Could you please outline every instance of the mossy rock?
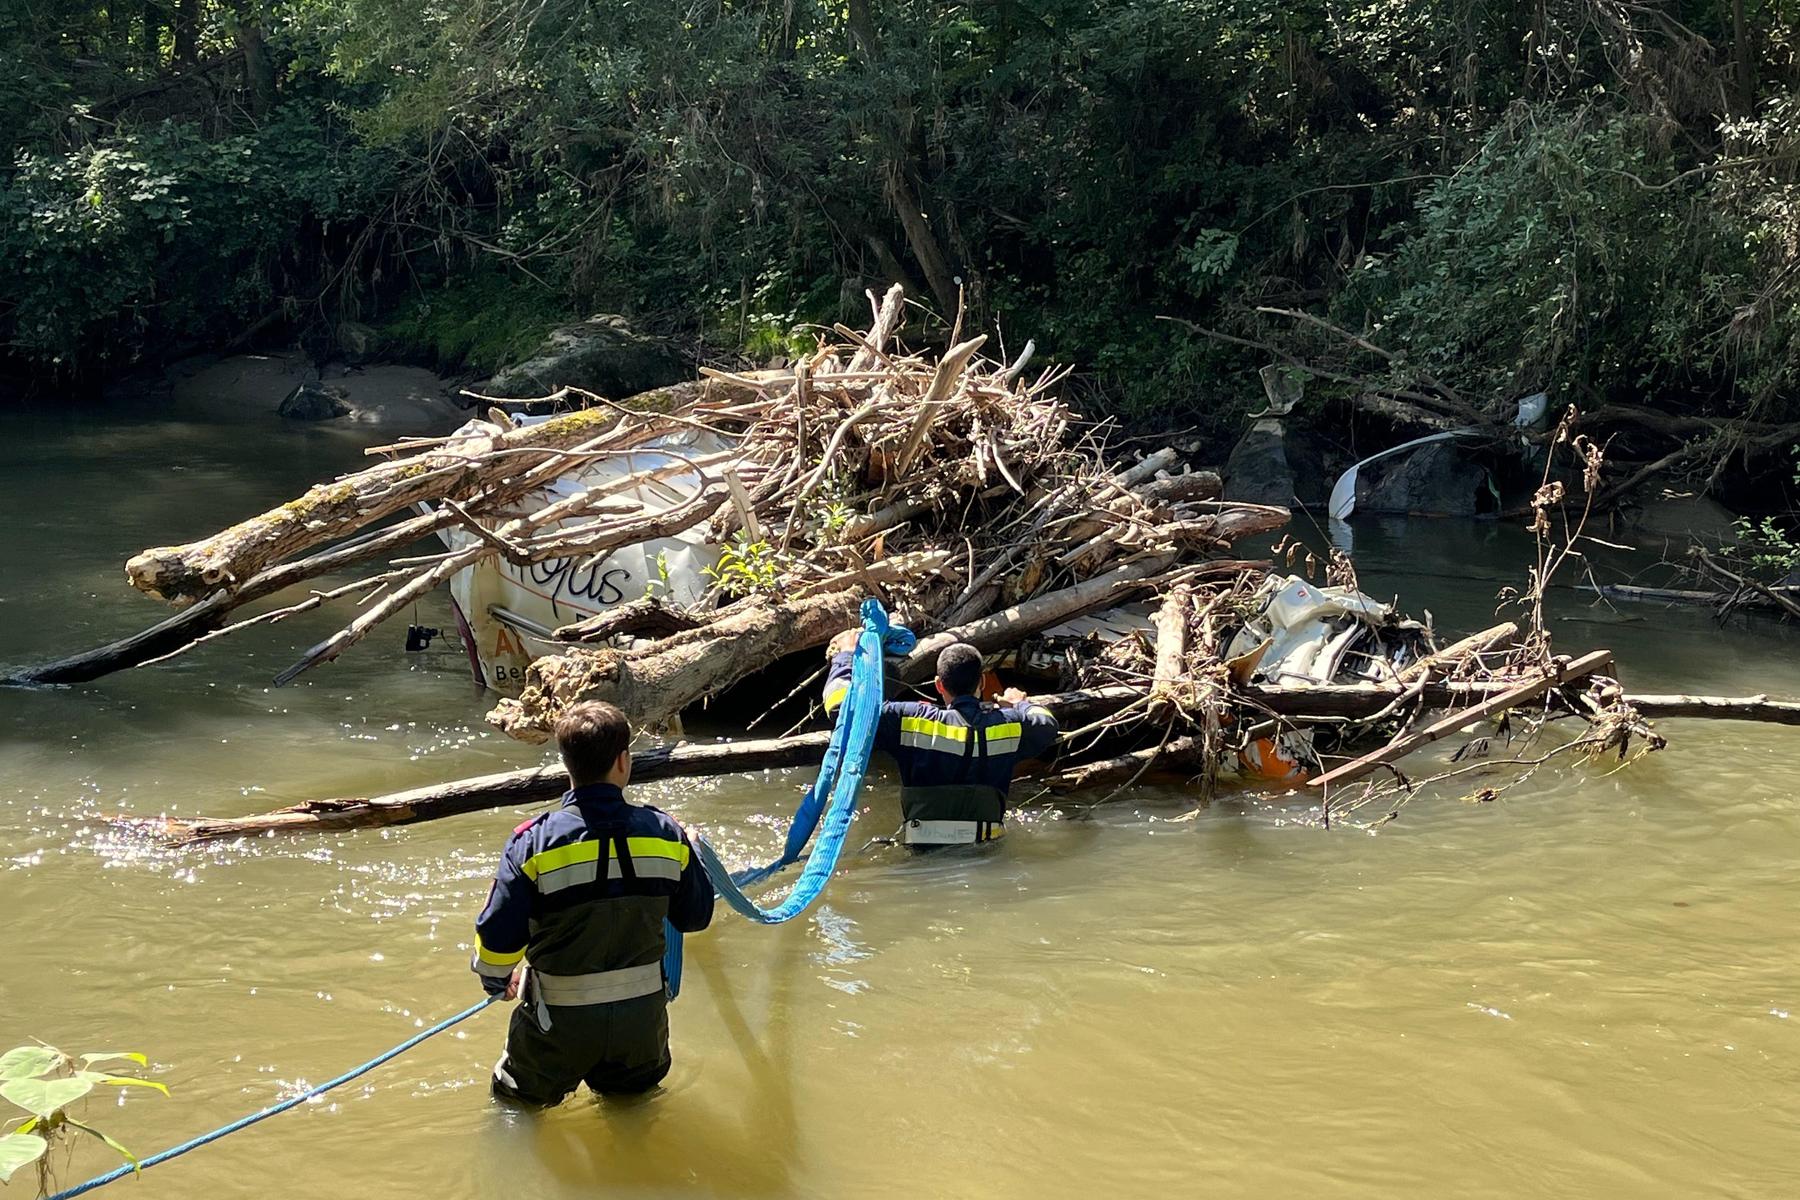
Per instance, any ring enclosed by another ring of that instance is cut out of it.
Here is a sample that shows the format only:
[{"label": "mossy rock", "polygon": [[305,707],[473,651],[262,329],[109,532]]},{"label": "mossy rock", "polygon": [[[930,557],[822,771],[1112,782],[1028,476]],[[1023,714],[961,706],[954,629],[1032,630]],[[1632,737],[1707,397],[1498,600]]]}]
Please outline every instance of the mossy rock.
[{"label": "mossy rock", "polygon": [[527,399],[545,396],[563,387],[577,387],[615,400],[635,395],[691,377],[691,371],[666,341],[634,331],[621,316],[598,315],[580,322],[555,328],[530,357],[501,371],[479,390],[487,395],[512,399]]}]

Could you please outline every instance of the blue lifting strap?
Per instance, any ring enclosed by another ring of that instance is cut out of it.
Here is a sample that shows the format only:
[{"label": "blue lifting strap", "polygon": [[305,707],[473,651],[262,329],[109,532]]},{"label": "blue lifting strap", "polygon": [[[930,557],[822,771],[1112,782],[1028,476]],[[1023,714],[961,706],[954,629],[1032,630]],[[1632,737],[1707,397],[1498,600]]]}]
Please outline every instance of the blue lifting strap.
[{"label": "blue lifting strap", "polygon": [[[780,924],[804,912],[821,894],[841,855],[873,748],[883,701],[883,653],[906,654],[914,648],[917,638],[906,628],[892,625],[880,601],[870,598],[861,605],[862,630],[853,656],[851,684],[837,713],[835,726],[817,778],[805,793],[788,832],[782,855],[772,863],[733,874],[705,838],[695,833],[694,847],[718,894],[738,913],[759,924]],[[780,905],[765,910],[744,892],[800,859],[823,818],[823,829],[808,855],[800,877]],[[679,993],[682,958],[682,936],[666,923],[665,982],[671,999]]]}]

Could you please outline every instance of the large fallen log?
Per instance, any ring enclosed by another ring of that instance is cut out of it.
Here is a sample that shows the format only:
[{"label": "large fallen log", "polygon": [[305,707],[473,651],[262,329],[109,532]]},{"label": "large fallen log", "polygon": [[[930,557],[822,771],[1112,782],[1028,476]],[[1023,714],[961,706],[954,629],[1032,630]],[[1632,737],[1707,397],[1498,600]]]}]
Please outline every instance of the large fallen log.
[{"label": "large fallen log", "polygon": [[[464,498],[547,457],[593,439],[618,423],[619,415],[608,410],[586,410],[494,436],[458,441],[434,453],[379,465],[331,483],[316,485],[300,498],[240,522],[198,542],[146,549],[126,562],[126,575],[132,585],[149,596],[179,604],[189,603],[221,587],[230,588],[275,563],[421,501],[445,497]],[[494,451],[519,451],[495,456]]]},{"label": "large fallen log", "polygon": [[[312,801],[261,814],[232,818],[116,817],[114,823],[179,844],[282,833],[309,833],[414,823],[491,809],[539,803],[558,797],[567,785],[561,770],[539,767],[473,777],[372,797]],[[639,781],[749,772],[815,763],[829,737],[817,731],[783,738],[652,747],[634,755],[633,779]],[[1647,717],[1716,718],[1800,725],[1800,702],[1762,698],[1627,694],[1621,700]],[[1405,694],[1403,689],[1365,686],[1300,689],[1249,688],[1258,706],[1301,721],[1308,715],[1367,718]],[[1053,711],[1066,731],[1115,714],[1144,698],[1136,687],[1110,687],[1038,697],[1034,701]],[[1504,692],[1508,685],[1492,683],[1436,684],[1426,685],[1420,699],[1431,706],[1469,702]],[[1136,751],[1106,761],[1108,768],[1089,772],[1088,779],[1097,784],[1127,779],[1156,754]]]},{"label": "large fallen log", "polygon": [[[792,653],[825,645],[835,634],[856,624],[860,604],[882,572],[874,567],[833,590],[779,601],[761,595],[740,603],[705,625],[679,632],[639,650],[585,647],[537,659],[527,670],[526,684],[519,698],[502,700],[488,715],[488,721],[511,736],[530,742],[544,742],[564,708],[580,700],[605,700],[619,705],[645,727],[656,729],[696,701],[719,692]],[[907,557],[910,583],[932,576],[951,559],[948,551]]]},{"label": "large fallen log", "polygon": [[[178,844],[284,833],[308,833],[415,823],[490,809],[538,803],[559,797],[568,785],[561,769],[545,766],[484,775],[377,796],[312,801],[265,813],[232,818],[116,817],[114,823]],[[633,782],[751,772],[817,763],[830,737],[826,732],[812,732],[780,738],[655,746],[633,755]],[[1066,726],[1075,726],[1115,713],[1137,697],[1131,688],[1110,688],[1066,693],[1036,698]]]}]

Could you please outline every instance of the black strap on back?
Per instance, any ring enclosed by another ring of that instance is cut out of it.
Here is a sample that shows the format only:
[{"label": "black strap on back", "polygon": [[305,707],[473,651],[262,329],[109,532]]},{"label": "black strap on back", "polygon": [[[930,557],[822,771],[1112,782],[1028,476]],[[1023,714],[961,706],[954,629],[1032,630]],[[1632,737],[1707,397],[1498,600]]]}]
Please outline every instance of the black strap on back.
[{"label": "black strap on back", "polygon": [[617,858],[620,865],[621,878],[625,881],[634,881],[637,877],[634,862],[629,852],[625,827],[621,826],[608,831],[609,854]]},{"label": "black strap on back", "polygon": [[968,731],[955,782],[960,785],[967,782],[972,761],[978,750],[981,764],[985,768],[988,755],[986,731],[981,719],[986,710],[986,706],[977,701],[977,708],[973,717],[959,708],[954,709],[965,721]]}]

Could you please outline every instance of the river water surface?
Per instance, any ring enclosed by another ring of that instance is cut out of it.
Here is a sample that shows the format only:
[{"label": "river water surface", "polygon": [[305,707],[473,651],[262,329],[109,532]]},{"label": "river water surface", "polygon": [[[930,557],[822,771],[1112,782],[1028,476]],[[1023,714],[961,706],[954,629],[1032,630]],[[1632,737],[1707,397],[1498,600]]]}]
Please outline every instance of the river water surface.
[{"label": "river water surface", "polygon": [[[1790,729],[1732,723],[1665,722],[1671,748],[1625,770],[1554,764],[1494,804],[1423,795],[1380,830],[1318,827],[1304,801],[1243,792],[1195,816],[1180,792],[1148,788],[1091,812],[1028,815],[994,853],[914,861],[879,849],[850,861],[815,912],[783,928],[752,928],[726,911],[689,943],[686,989],[673,1010],[676,1066],[661,1095],[625,1104],[580,1097],[539,1118],[499,1109],[485,1091],[505,1020],[491,1011],[317,1102],[116,1186],[144,1199],[206,1195],[1009,1197],[1140,1195],[1397,1197],[1632,1196],[1783,1197],[1800,1193],[1800,741]],[[266,681],[333,624],[316,614],[205,647],[178,661],[72,689],[0,690],[0,1048],[38,1037],[69,1050],[144,1050],[172,1098],[133,1088],[91,1103],[90,1119],[146,1154],[328,1078],[480,998],[467,966],[472,919],[517,809],[402,828],[164,852],[107,834],[105,812],[240,814],[315,796],[366,794],[541,760],[483,726],[484,701],[448,651],[409,663],[394,627],[284,690]],[[91,416],[0,416],[0,663],[25,661],[115,637],[161,615],[125,585],[119,565],[137,548],[198,536],[362,462],[355,440],[269,422],[190,424],[114,409]],[[1800,695],[1800,639],[1768,623],[1719,633],[1702,613],[1592,610],[1565,595],[1554,630],[1563,649],[1610,645],[1634,688]],[[1520,533],[1491,525],[1401,522],[1357,527],[1363,587],[1458,631],[1492,622],[1494,587],[1515,577],[1525,545]],[[806,772],[645,786],[638,795],[706,828],[737,862],[771,856]],[[884,775],[869,787],[868,833],[895,825],[896,784]],[[111,1165],[97,1146],[58,1166],[68,1183]],[[418,619],[448,627],[441,599]]]}]

